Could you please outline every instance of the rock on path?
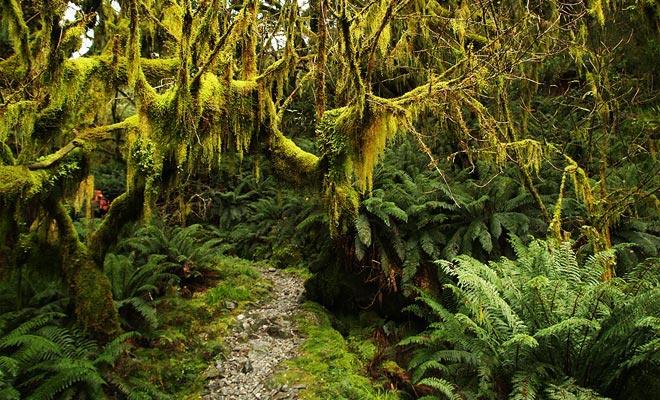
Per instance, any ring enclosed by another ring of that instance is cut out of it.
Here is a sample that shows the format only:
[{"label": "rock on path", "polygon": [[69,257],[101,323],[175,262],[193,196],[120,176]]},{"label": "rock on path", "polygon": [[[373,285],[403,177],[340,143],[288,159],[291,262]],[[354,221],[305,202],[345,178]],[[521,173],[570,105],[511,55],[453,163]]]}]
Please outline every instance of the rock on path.
[{"label": "rock on path", "polygon": [[[202,400],[296,399],[299,388],[284,386],[272,388],[268,384],[269,379],[278,364],[295,356],[296,350],[303,340],[296,331],[293,319],[299,308],[303,293],[303,283],[300,277],[271,268],[259,270],[274,285],[270,298],[261,302],[244,313],[237,316],[237,323],[226,341],[232,349],[230,353],[208,367],[205,373],[207,380]],[[228,302],[227,307],[231,308],[236,306]]]}]

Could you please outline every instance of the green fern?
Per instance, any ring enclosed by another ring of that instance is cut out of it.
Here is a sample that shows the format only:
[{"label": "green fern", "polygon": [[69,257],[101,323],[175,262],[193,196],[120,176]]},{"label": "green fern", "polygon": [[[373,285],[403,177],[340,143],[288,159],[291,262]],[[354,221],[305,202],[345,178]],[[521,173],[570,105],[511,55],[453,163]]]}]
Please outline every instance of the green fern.
[{"label": "green fern", "polygon": [[132,254],[128,256],[109,253],[105,260],[105,272],[110,282],[115,306],[119,311],[123,323],[126,327],[134,329],[154,329],[159,325],[155,306],[157,298],[163,295],[166,289],[179,281],[179,277],[167,271],[172,264],[165,262],[167,255],[150,255],[146,264],[139,265]]},{"label": "green fern", "polygon": [[[408,310],[429,320],[428,330],[405,339],[400,344],[416,349],[410,363],[414,381],[421,384],[432,376],[454,384],[464,396],[486,396],[494,398],[539,399],[570,398],[605,399],[603,395],[624,398],[624,393],[634,389],[621,383],[637,371],[645,371],[643,376],[653,376],[649,371],[658,371],[657,347],[660,342],[660,287],[658,280],[657,260],[650,260],[640,265],[627,278],[606,282],[600,280],[606,260],[611,260],[614,250],[598,253],[581,262],[567,243],[552,246],[538,239],[527,245],[513,235],[511,244],[518,257],[514,260],[504,259],[487,265],[467,256],[457,257],[454,262],[441,261],[437,264],[452,281],[443,287],[453,295],[452,303],[440,302],[430,294],[418,291],[419,305],[410,306]],[[505,394],[500,391],[502,387],[510,388]]]},{"label": "green fern", "polygon": [[[103,346],[88,338],[79,330],[66,326],[66,315],[54,313],[31,316],[27,313],[7,313],[0,315],[0,321],[10,319],[10,324],[4,324],[0,332],[0,399],[96,399],[105,398],[113,393],[122,394],[127,398],[158,399],[167,399],[158,389],[147,383],[130,377],[120,377],[113,370],[118,360],[123,357],[131,347],[128,340],[139,335],[135,332],[126,332]],[[16,320],[16,315],[23,315],[20,319]]]}]

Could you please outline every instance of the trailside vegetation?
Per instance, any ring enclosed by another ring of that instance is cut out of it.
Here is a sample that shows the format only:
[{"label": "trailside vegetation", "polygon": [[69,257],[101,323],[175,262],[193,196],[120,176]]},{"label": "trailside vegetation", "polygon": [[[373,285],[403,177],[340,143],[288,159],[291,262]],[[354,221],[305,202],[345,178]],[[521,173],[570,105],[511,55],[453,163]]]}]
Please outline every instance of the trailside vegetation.
[{"label": "trailside vegetation", "polygon": [[[125,344],[156,340],[161,303],[207,290],[223,279],[217,270],[221,254],[270,259],[277,266],[307,266],[314,274],[306,284],[309,295],[339,313],[371,309],[392,320],[414,318],[401,310],[416,301],[418,332],[393,351],[390,337],[370,367],[389,373],[390,384],[417,395],[500,398],[590,397],[641,398],[649,376],[657,375],[657,258],[660,251],[660,164],[657,159],[660,6],[655,1],[555,0],[522,1],[400,0],[175,0],[166,2],[138,0],[0,0],[0,282],[17,296],[2,303],[0,322],[0,394],[9,398],[131,393],[130,383],[101,374],[113,370]],[[145,379],[139,393],[158,398],[161,392]],[[387,362],[384,352],[397,353]]]}]

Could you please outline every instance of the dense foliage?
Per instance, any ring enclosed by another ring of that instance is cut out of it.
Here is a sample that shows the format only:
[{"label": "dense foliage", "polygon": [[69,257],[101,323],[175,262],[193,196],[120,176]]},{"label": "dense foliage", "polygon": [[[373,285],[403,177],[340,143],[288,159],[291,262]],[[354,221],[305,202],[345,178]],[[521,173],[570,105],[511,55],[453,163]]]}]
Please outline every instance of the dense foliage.
[{"label": "dense foliage", "polygon": [[512,240],[517,255],[515,260],[504,259],[484,264],[468,256],[461,256],[453,262],[440,262],[439,268],[451,279],[443,287],[443,302],[426,292],[420,292],[420,305],[409,306],[411,310],[430,319],[429,329],[421,334],[406,338],[401,344],[418,344],[411,362],[414,380],[450,398],[474,397],[479,398],[600,398],[605,395],[615,398],[644,398],[656,390],[657,382],[653,375],[658,362],[657,356],[659,296],[658,259],[650,259],[639,265],[624,277],[602,282],[603,262],[611,254],[597,253],[580,263],[567,242],[552,246],[540,240],[526,245],[514,236]]},{"label": "dense foliage", "polygon": [[[108,392],[154,398],[163,395],[149,379],[130,375],[141,368],[125,359],[129,345],[181,344],[181,332],[169,333],[162,320],[179,313],[173,303],[209,289],[205,302],[250,298],[250,293],[222,285],[234,275],[221,267],[227,255],[270,260],[277,266],[301,265],[314,273],[307,283],[308,295],[337,311],[377,310],[386,319],[413,318],[400,310],[408,306],[423,318],[410,323],[420,330],[393,351],[389,335],[372,367],[380,365],[395,385],[417,395],[476,398],[643,398],[658,374],[658,258],[660,251],[660,186],[658,92],[660,53],[660,6],[656,1],[554,0],[533,1],[345,0],[276,1],[2,0],[0,11],[0,279],[3,289],[0,320],[0,398],[99,397]],[[99,207],[101,198],[110,202],[109,210]]]}]

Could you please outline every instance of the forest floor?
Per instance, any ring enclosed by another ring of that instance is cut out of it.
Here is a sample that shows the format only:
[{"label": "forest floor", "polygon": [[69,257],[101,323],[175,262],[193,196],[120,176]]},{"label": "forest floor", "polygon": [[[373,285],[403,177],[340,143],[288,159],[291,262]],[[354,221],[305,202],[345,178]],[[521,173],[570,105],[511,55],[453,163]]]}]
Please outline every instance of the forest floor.
[{"label": "forest floor", "polygon": [[[273,376],[276,369],[282,362],[295,356],[298,348],[304,340],[296,326],[295,317],[299,314],[304,291],[303,280],[300,276],[272,268],[260,268],[261,275],[272,284],[271,295],[237,315],[235,324],[225,342],[231,349],[230,353],[222,356],[206,370],[205,375],[208,380],[205,386],[205,392],[202,398],[206,400],[224,399],[228,400],[249,399],[294,399],[299,397],[298,392],[305,388],[305,384],[291,385],[273,383]],[[225,305],[229,308],[236,307],[230,301]]]},{"label": "forest floor", "polygon": [[339,399],[381,400],[402,399],[388,376],[399,367],[384,369],[383,356],[388,350],[382,339],[382,319],[373,313],[366,312],[345,316],[333,315],[321,305],[305,298],[304,280],[311,275],[304,267],[278,269],[266,262],[256,262],[229,256],[220,259],[210,275],[213,279],[200,286],[200,290],[166,300],[158,306],[162,321],[153,337],[143,340],[144,346],[136,348],[127,361],[122,363],[117,373],[135,380],[149,382],[168,398],[183,400],[222,400],[289,399],[312,400]]},{"label": "forest floor", "polygon": [[[268,293],[259,295],[257,301],[247,303],[226,301],[223,307],[230,310],[233,320],[223,335],[223,351],[217,354],[204,373],[205,379],[202,400],[298,399],[303,400],[352,399],[388,400],[401,398],[381,379],[377,379],[368,372],[370,364],[380,351],[373,341],[376,320],[362,317],[362,321],[338,319],[317,303],[306,300],[304,293],[304,277],[309,275],[307,271],[289,269],[283,270],[264,265],[259,266],[252,264],[261,276],[251,284],[255,293],[263,293],[261,288],[267,288]],[[344,335],[337,330],[337,323],[343,326]]]}]

